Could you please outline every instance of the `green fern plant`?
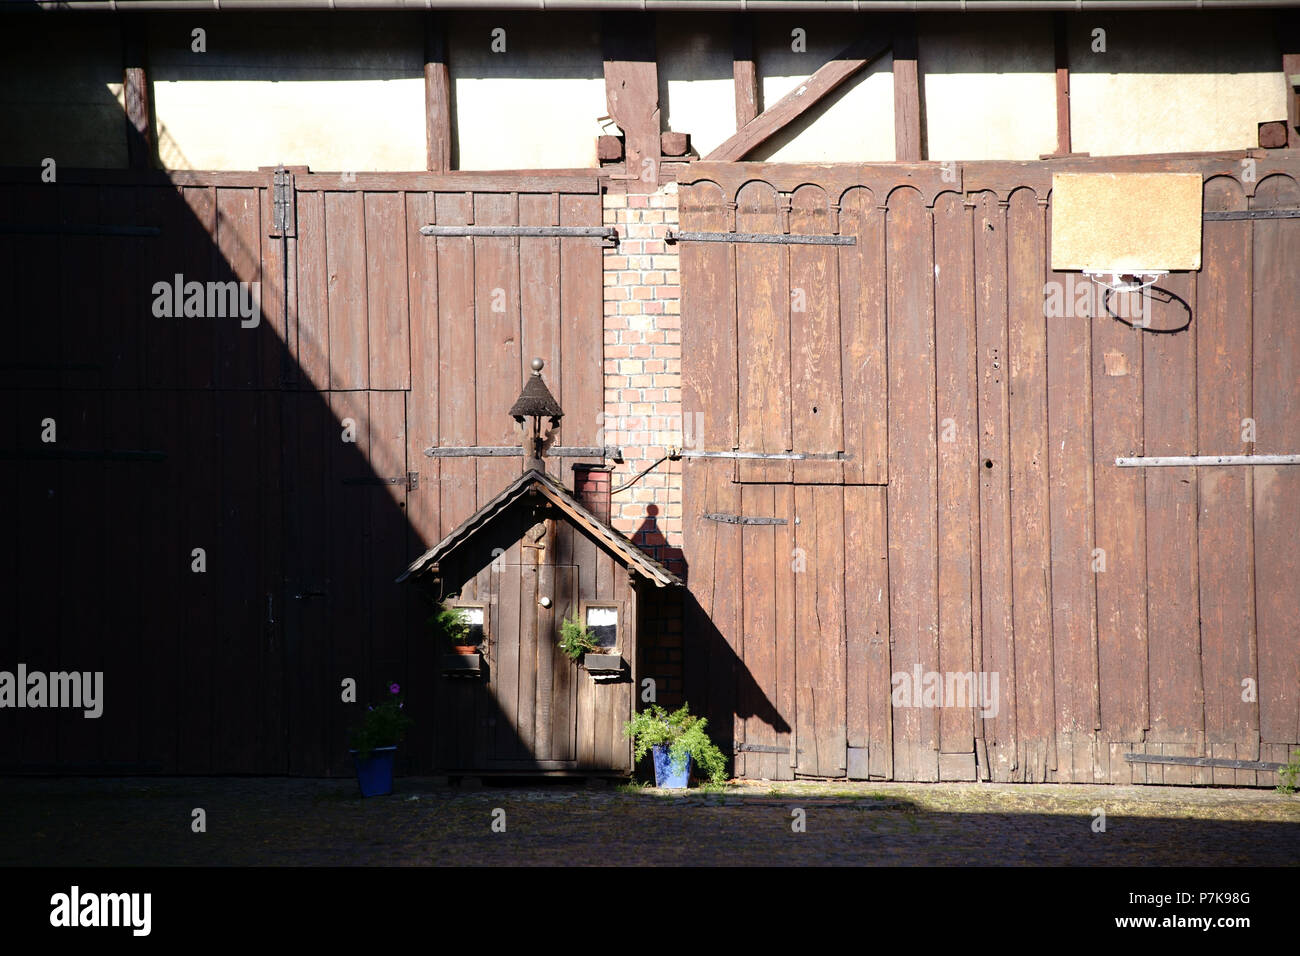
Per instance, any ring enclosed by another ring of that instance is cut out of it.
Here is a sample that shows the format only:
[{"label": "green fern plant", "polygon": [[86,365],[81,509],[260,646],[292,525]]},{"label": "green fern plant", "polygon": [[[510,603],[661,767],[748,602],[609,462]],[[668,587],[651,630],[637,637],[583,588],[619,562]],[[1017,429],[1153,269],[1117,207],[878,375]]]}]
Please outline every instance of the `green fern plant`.
[{"label": "green fern plant", "polygon": [[561,625],[561,635],[558,645],[561,652],[572,660],[577,661],[586,653],[592,653],[598,651],[600,647],[591,631],[581,620],[576,611],[563,619]]},{"label": "green fern plant", "polygon": [[685,767],[688,755],[713,786],[720,786],[727,780],[726,759],[722,752],[706,734],[707,719],[689,713],[688,703],[670,714],[662,706],[655,704],[635,714],[624,726],[624,735],[633,739],[634,759],[639,762],[655,745],[667,745],[673,772],[679,772]]},{"label": "green fern plant", "polygon": [[442,604],[426,621],[431,631],[438,637],[453,645],[462,645],[470,641],[469,634],[470,627],[461,609]]}]

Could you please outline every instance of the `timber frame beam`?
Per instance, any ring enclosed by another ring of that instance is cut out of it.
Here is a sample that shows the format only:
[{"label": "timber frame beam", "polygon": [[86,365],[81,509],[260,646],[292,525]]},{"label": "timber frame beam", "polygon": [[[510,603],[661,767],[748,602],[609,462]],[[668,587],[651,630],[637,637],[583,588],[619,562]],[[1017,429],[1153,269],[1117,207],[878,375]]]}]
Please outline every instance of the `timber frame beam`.
[{"label": "timber frame beam", "polygon": [[870,36],[864,36],[818,69],[794,90],[743,126],[732,136],[704,158],[713,161],[739,161],[755,148],[785,128],[849,79],[890,50],[890,41]]},{"label": "timber frame beam", "polygon": [[446,36],[446,20],[440,13],[429,12],[425,19],[424,87],[425,93],[427,171],[446,172],[452,169],[452,140],[451,93]]},{"label": "timber frame beam", "polygon": [[661,120],[655,40],[655,20],[653,14],[609,13],[602,18],[602,34],[604,53],[604,72],[608,113],[624,134],[624,175],[613,177],[626,180],[628,192],[651,193],[658,189],[661,161]]}]

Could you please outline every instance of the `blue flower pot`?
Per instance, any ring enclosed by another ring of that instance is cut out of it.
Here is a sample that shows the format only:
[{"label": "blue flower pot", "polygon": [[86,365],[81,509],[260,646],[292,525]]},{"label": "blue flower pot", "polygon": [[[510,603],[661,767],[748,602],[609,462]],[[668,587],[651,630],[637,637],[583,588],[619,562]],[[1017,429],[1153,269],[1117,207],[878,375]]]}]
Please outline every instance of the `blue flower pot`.
[{"label": "blue flower pot", "polygon": [[397,749],[395,745],[373,749],[368,757],[361,757],[357,750],[349,751],[353,756],[354,764],[361,793],[363,797],[387,795],[392,793],[394,757]]},{"label": "blue flower pot", "polygon": [[684,767],[678,772],[674,773],[669,747],[664,745],[652,745],[652,752],[655,772],[656,786],[665,789],[686,789],[689,784],[692,761],[692,757],[688,754]]}]

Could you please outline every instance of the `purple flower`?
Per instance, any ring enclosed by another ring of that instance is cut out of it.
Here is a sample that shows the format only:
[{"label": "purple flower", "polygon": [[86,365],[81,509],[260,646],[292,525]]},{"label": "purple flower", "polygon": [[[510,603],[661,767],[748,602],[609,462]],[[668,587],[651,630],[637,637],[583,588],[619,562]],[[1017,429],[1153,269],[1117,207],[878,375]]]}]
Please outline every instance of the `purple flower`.
[{"label": "purple flower", "polygon": [[400,685],[396,683],[392,683],[389,687],[390,693],[395,695],[400,692]]}]

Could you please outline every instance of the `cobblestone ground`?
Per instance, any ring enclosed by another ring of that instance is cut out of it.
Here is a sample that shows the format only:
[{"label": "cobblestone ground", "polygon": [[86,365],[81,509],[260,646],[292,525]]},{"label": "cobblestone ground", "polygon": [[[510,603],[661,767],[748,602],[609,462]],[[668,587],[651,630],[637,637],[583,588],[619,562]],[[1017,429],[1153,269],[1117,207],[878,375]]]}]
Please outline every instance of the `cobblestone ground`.
[{"label": "cobblestone ground", "polygon": [[[0,779],[0,865],[494,865],[498,864],[985,865],[1294,865],[1300,862],[1300,798],[1263,790],[984,784],[739,784],[721,793],[677,793],[573,785],[449,788],[416,778],[399,779],[393,796],[361,800],[353,780],[214,778],[39,779]],[[191,812],[198,806],[207,812],[207,833],[191,833]],[[793,808],[806,811],[806,832],[792,832]],[[506,833],[492,833],[493,812],[505,810]],[[1093,832],[1094,808],[1106,811],[1106,832]]]}]

